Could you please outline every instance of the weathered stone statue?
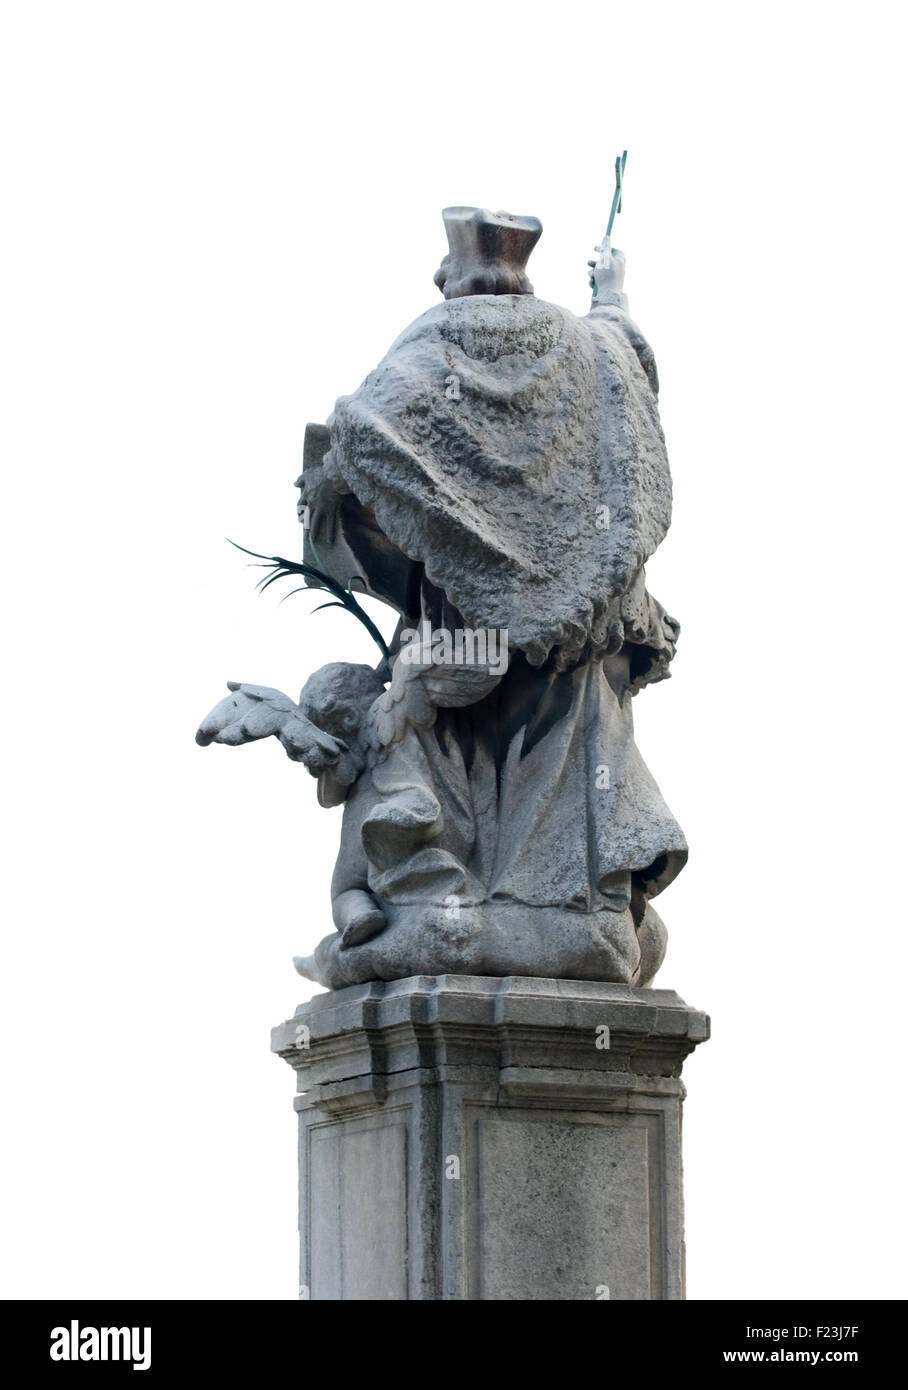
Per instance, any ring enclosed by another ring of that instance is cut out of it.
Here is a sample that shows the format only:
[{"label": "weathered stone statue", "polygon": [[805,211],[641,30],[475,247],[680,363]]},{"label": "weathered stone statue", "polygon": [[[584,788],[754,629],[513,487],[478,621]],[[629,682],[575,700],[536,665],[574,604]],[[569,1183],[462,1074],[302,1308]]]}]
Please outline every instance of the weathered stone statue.
[{"label": "weathered stone statue", "polygon": [[647,985],[663,960],[666,933],[650,901],[674,879],[686,861],[686,842],[634,743],[631,700],[642,687],[668,676],[679,628],[645,588],[644,563],[664,537],[670,521],[671,479],[657,409],[657,376],[652,351],[627,314],[621,253],[605,246],[593,273],[593,307],[584,319],[535,297],[525,267],[542,225],[534,219],[458,207],[443,212],[450,249],[434,279],[445,299],[406,329],[355,393],[339,400],[327,426],[309,426],[300,490],[308,562],[345,588],[354,583],[395,610],[400,622],[378,668],[333,662],[308,679],[298,702],[272,689],[240,684],[202,721],[198,741],[237,744],[272,735],[317,778],[320,804],[346,806],[332,891],[335,932],[296,968],[329,988],[422,975],[527,976]]}]

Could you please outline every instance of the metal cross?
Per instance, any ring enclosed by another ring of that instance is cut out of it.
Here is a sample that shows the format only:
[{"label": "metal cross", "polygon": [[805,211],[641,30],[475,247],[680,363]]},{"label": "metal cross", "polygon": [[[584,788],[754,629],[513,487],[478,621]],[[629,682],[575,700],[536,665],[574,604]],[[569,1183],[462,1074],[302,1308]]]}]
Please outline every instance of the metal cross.
[{"label": "metal cross", "polygon": [[620,156],[615,159],[615,177],[616,183],[605,239],[606,243],[610,238],[616,213],[622,211],[623,175],[627,157],[627,150]]}]

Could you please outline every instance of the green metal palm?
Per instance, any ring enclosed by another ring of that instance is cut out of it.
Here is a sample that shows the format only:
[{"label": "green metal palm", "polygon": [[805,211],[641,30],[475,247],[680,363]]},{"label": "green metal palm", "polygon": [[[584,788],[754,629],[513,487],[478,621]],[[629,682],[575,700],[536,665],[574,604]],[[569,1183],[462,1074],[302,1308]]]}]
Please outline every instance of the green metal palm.
[{"label": "green metal palm", "polygon": [[[315,581],[335,596],[333,601],[318,606],[314,612],[323,608],[338,607],[345,609],[361,622],[379,648],[385,661],[389,659],[389,650],[379,630],[355,598],[352,585],[357,578],[366,586],[361,576],[352,576],[346,588],[320,568],[280,557],[267,557],[230,541],[231,545],[254,558],[266,562],[259,567],[271,569],[272,573],[262,578],[256,586],[262,592],[276,580],[294,576],[301,576]],[[305,590],[306,586],[299,586],[284,597]],[[309,544],[318,558],[310,537]]]}]

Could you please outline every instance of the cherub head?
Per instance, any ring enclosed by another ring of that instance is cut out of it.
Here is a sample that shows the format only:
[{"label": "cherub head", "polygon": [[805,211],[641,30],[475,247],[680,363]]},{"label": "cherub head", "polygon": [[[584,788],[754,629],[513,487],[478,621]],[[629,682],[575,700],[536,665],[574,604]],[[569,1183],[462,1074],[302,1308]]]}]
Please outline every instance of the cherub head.
[{"label": "cherub head", "polygon": [[358,734],[370,706],[384,690],[384,685],[379,675],[367,665],[337,662],[327,664],[309,677],[301,692],[299,702],[303,714],[317,727],[349,744],[358,742]]}]

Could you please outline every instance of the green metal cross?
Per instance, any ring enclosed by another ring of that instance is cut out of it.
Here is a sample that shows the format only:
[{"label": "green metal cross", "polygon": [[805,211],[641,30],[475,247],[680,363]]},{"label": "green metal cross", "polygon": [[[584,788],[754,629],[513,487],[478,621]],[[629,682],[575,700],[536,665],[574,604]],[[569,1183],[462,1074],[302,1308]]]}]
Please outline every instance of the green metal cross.
[{"label": "green metal cross", "polygon": [[627,157],[627,150],[620,156],[615,159],[615,174],[616,184],[605,238],[607,242],[610,238],[616,213],[622,211],[623,175]]}]

